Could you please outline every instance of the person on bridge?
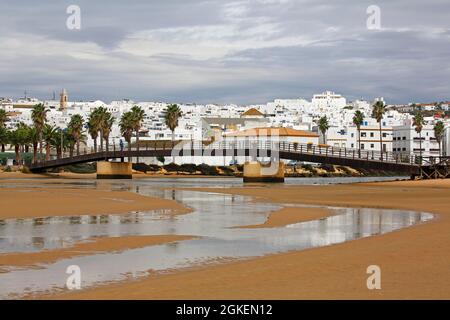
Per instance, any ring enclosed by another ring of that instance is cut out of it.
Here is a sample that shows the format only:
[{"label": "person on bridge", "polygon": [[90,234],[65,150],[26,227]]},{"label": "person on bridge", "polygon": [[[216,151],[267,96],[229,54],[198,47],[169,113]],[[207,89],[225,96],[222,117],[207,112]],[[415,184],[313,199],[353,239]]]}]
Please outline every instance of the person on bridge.
[{"label": "person on bridge", "polygon": [[120,139],[119,143],[120,147],[120,151],[123,152],[124,148],[124,144],[122,139]]}]

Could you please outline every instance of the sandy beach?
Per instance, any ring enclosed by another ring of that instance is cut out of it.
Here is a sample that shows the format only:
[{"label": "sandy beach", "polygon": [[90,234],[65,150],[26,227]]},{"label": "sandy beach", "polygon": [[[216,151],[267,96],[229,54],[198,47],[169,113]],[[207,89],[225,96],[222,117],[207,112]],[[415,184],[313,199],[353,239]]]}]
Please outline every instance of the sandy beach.
[{"label": "sandy beach", "polygon": [[[387,234],[357,240],[331,246],[267,256],[248,260],[149,277],[130,282],[113,284],[76,292],[54,295],[49,298],[63,299],[282,299],[449,299],[450,293],[450,180],[435,181],[413,181],[320,186],[273,186],[265,188],[206,189],[210,191],[250,195],[261,201],[275,202],[403,209],[430,212],[439,216],[431,222]],[[380,265],[382,272],[382,290],[368,290],[366,286],[366,268],[372,264]]]},{"label": "sandy beach", "polygon": [[19,188],[0,188],[0,202],[3,208],[0,213],[0,219],[15,218],[27,218],[57,216],[89,215],[110,214],[121,214],[136,211],[145,211],[166,209],[172,210],[172,214],[181,214],[191,211],[177,202],[169,200],[142,196],[131,192],[113,191],[109,191],[86,189],[54,188],[31,188],[21,187]]}]

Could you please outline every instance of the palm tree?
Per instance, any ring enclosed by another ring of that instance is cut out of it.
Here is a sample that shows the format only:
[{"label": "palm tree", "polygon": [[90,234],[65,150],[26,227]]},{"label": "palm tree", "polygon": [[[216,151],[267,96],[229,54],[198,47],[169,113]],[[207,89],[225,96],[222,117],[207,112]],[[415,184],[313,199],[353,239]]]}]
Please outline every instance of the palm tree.
[{"label": "palm tree", "polygon": [[[121,134],[124,138],[126,141],[128,145],[128,150],[131,151],[131,141],[132,133],[134,129],[134,123],[133,114],[130,112],[125,112],[121,117],[119,125]],[[131,157],[130,158],[129,156],[128,161],[132,162]]]},{"label": "palm tree", "polygon": [[48,124],[45,124],[45,125],[42,132],[43,139],[45,143],[45,148],[46,152],[45,159],[46,161],[50,160],[50,155],[52,146],[54,146],[54,144],[55,136],[59,136],[59,132],[56,127],[54,127]]},{"label": "palm tree", "polygon": [[0,109],[0,127],[5,127],[6,122],[10,121],[9,120],[8,114],[7,113],[4,109]]},{"label": "palm tree", "polygon": [[69,129],[65,131],[63,137],[63,144],[64,150],[69,150],[69,157],[73,157],[73,153],[76,142],[75,139],[74,139],[70,129]]},{"label": "palm tree", "polygon": [[[88,123],[87,121],[88,127],[88,132],[92,139],[93,139],[94,145],[94,152],[97,152],[97,139],[99,135],[99,132],[101,128],[101,119],[99,109],[95,108],[91,113],[88,118]],[[102,142],[102,137],[101,140]]]},{"label": "palm tree", "polygon": [[423,116],[420,108],[418,108],[413,118],[413,126],[415,127],[415,131],[419,134],[419,148],[420,160],[420,164],[422,164],[422,138],[421,134],[423,127],[424,123],[425,124]]},{"label": "palm tree", "polygon": [[382,121],[383,117],[386,112],[386,107],[384,102],[382,101],[377,101],[372,107],[372,117],[376,119],[376,120],[379,124],[380,140],[380,146],[381,160],[383,160],[383,144],[382,125]]},{"label": "palm tree", "polygon": [[37,130],[35,127],[30,127],[28,133],[29,143],[32,145],[33,149],[33,157],[32,162],[35,163],[37,162],[37,157],[38,145],[40,140],[38,139],[40,138]]},{"label": "palm tree", "polygon": [[9,132],[5,127],[1,127],[0,125],[0,138],[1,152],[5,152],[5,145],[9,143]]},{"label": "palm tree", "polygon": [[4,109],[0,109],[0,130],[3,130],[4,143],[3,140],[0,140],[1,148],[2,151],[0,152],[5,152],[5,145],[7,140],[6,137],[6,130],[5,126],[9,119],[8,115]]},{"label": "palm tree", "polygon": [[82,134],[83,129],[84,121],[81,115],[76,114],[72,116],[70,121],[68,127],[75,141],[77,150],[77,155],[80,155],[80,138]]},{"label": "palm tree", "polygon": [[[139,132],[142,125],[142,121],[144,120],[145,114],[144,110],[140,107],[136,105],[132,107],[131,111],[133,122],[133,128],[136,134],[136,138],[137,152],[139,155]],[[139,156],[137,156],[137,164],[139,161]]]},{"label": "palm tree", "polygon": [[322,116],[318,121],[318,126],[319,130],[322,134],[323,138],[323,143],[326,144],[326,133],[330,127],[329,124],[328,120],[326,116]]},{"label": "palm tree", "polygon": [[363,123],[365,117],[363,113],[359,110],[358,110],[354,112],[353,123],[357,128],[358,134],[358,147],[360,153],[361,147],[361,134],[360,132],[361,126]]},{"label": "palm tree", "polygon": [[110,113],[106,111],[106,112],[102,114],[102,118],[101,127],[102,137],[105,141],[106,145],[106,151],[109,151],[109,137],[114,123],[114,119],[111,113]]},{"label": "palm tree", "polygon": [[442,121],[438,121],[435,125],[433,129],[434,129],[434,132],[435,138],[438,143],[439,147],[439,156],[442,156],[441,147],[441,143],[443,139],[444,135],[445,127],[443,122]]},{"label": "palm tree", "polygon": [[15,130],[10,132],[9,137],[9,142],[13,147],[14,145],[15,153],[15,159],[18,166],[21,162],[21,154],[24,150],[24,146],[29,143],[28,142],[29,132],[29,127],[22,123],[19,123],[19,124]]},{"label": "palm tree", "polygon": [[[167,107],[165,117],[165,123],[168,128],[172,131],[172,147],[173,147],[175,139],[175,137],[174,133],[175,129],[178,125],[178,121],[181,116],[182,118],[182,113],[178,105],[176,104],[171,104]],[[172,159],[173,163],[174,161],[174,156]]]},{"label": "palm tree", "polygon": [[46,116],[48,111],[42,103],[36,104],[33,108],[31,115],[32,120],[37,131],[39,136],[39,151],[40,155],[42,155],[43,143],[42,139],[43,129],[45,124],[47,120]]}]

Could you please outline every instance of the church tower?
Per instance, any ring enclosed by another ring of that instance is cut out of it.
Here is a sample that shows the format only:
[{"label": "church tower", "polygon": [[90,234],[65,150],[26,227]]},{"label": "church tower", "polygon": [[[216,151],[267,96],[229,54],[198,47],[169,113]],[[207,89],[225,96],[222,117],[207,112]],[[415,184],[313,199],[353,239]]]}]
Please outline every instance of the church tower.
[{"label": "church tower", "polygon": [[68,94],[66,90],[67,89],[63,89],[60,95],[60,110],[63,110],[67,108],[68,98]]}]

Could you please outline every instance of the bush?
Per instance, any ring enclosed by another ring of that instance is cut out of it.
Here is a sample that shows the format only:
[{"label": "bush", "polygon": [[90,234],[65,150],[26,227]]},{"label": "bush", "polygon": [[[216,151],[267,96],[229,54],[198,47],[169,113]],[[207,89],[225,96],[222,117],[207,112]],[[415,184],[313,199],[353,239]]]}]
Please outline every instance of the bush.
[{"label": "bush", "polygon": [[180,167],[180,171],[185,172],[191,173],[195,173],[198,169],[198,167],[194,164],[182,164]]},{"label": "bush", "polygon": [[206,164],[202,164],[198,166],[199,171],[201,171],[202,175],[217,175],[219,174],[216,167],[210,166]]},{"label": "bush", "polygon": [[31,172],[31,171],[27,166],[23,166],[21,169],[21,172],[25,174],[30,174]]},{"label": "bush", "polygon": [[169,163],[171,164],[164,165],[163,167],[166,171],[171,172],[177,172],[181,171],[179,165],[174,163]]},{"label": "bush", "polygon": [[335,172],[335,169],[333,165],[329,164],[321,164],[320,168],[327,171],[328,172]]}]

